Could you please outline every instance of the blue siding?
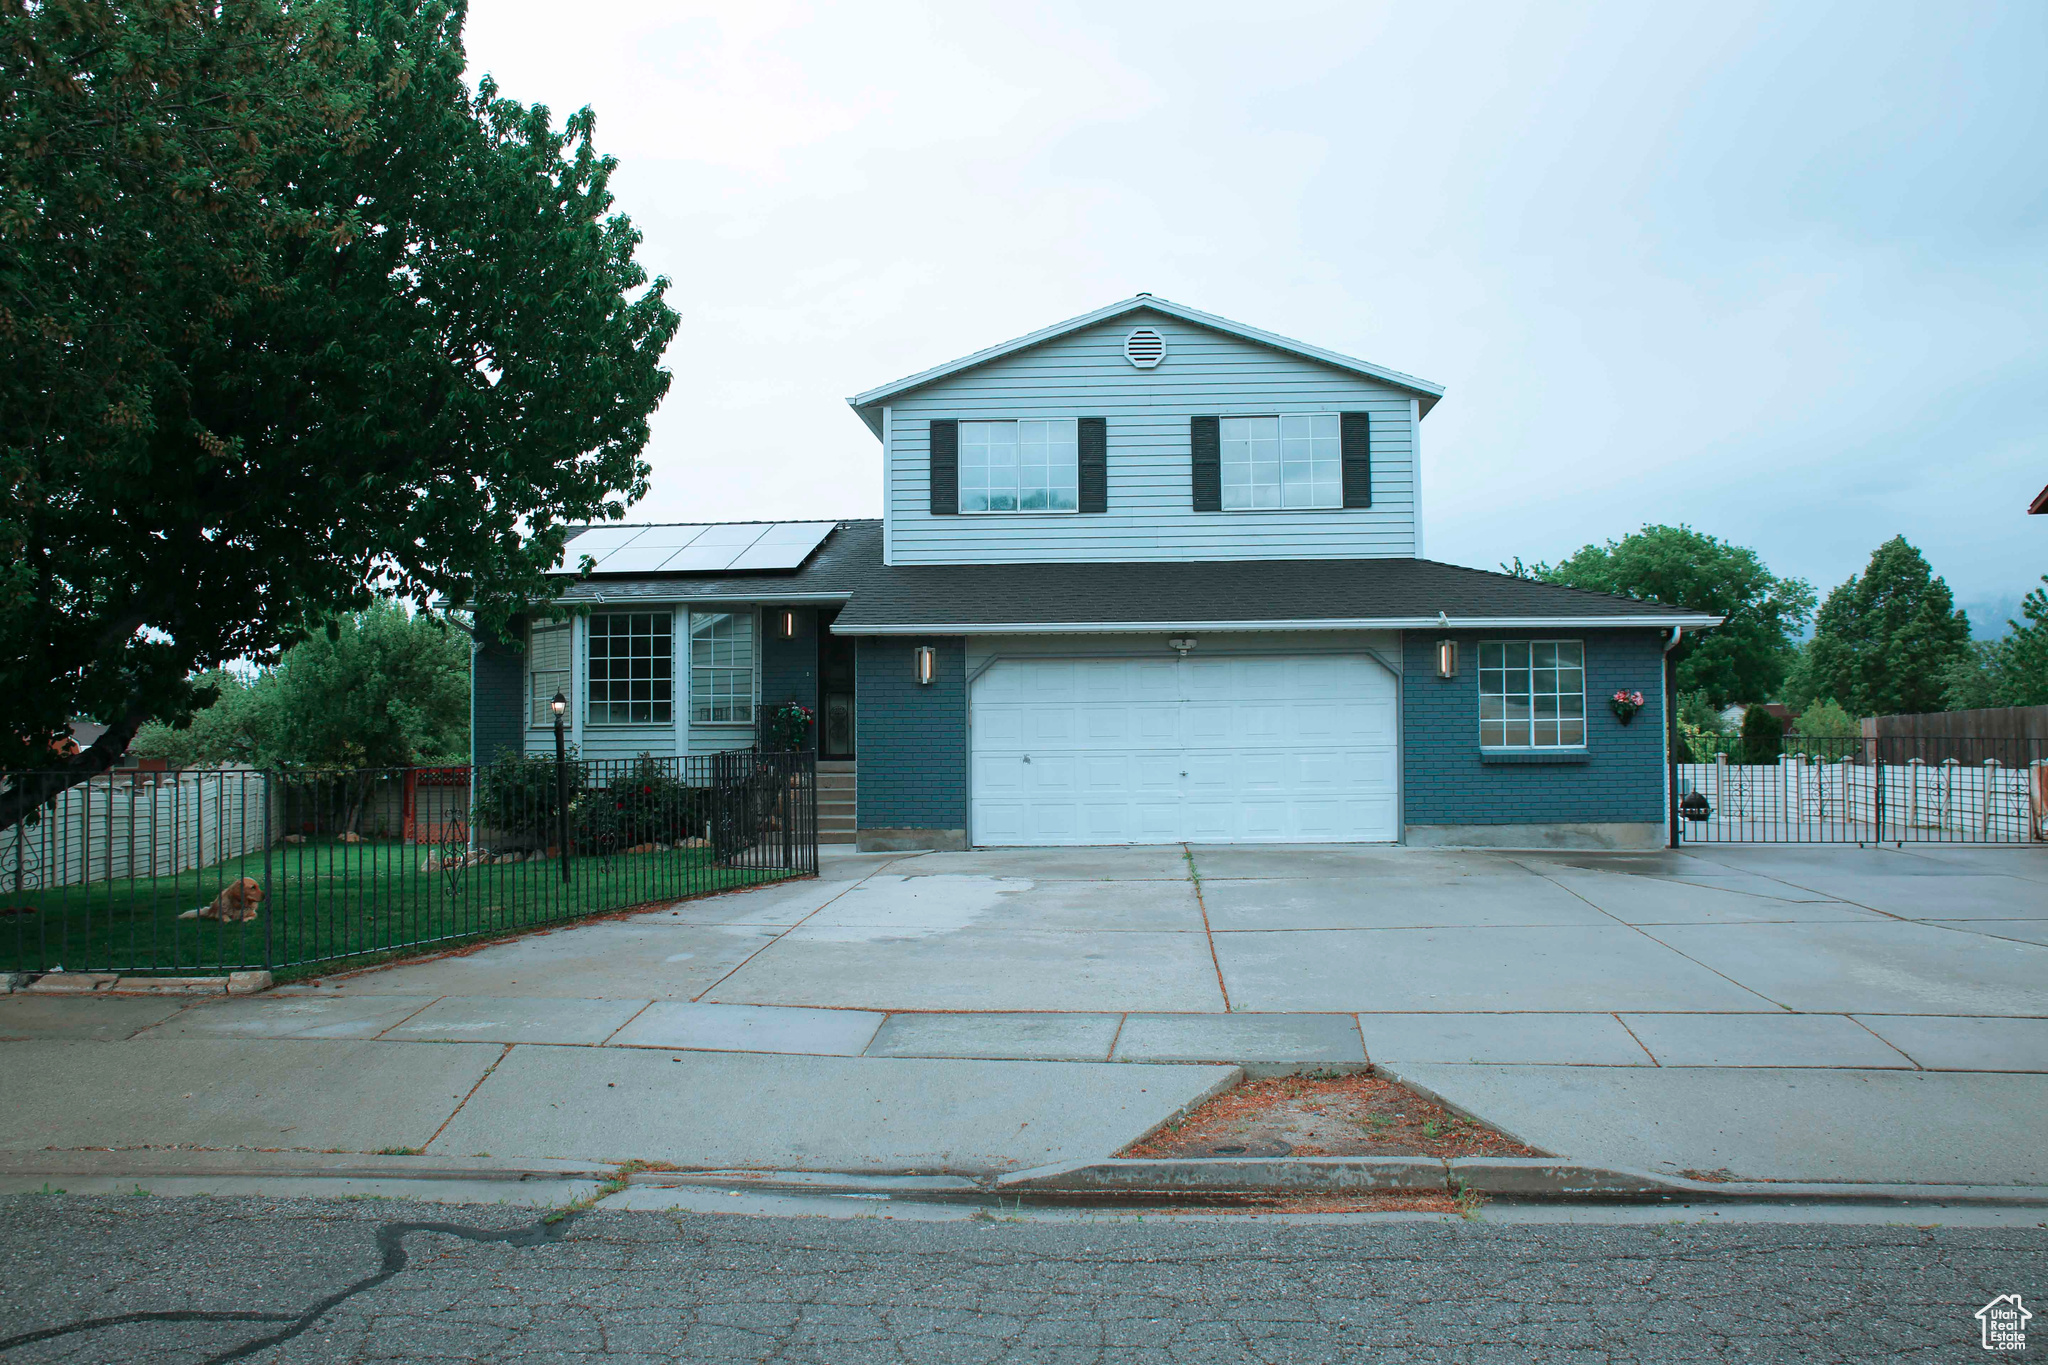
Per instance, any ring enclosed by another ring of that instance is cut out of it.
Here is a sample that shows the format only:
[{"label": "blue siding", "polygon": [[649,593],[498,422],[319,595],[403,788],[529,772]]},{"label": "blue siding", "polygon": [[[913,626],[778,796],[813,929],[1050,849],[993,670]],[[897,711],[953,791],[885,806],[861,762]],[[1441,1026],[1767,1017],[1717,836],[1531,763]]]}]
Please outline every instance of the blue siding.
[{"label": "blue siding", "polygon": [[[818,654],[818,611],[810,608],[794,608],[795,634],[791,639],[781,636],[784,608],[770,606],[761,612],[760,708],[763,717],[785,702],[796,701],[816,714],[819,703]],[[815,747],[815,722],[805,742],[807,747]]]},{"label": "blue siding", "polygon": [[[856,825],[861,829],[900,829],[965,830],[967,817],[967,696],[964,640],[960,638],[915,638],[863,637],[858,640],[856,666],[857,744],[860,760]],[[922,643],[936,648],[936,675],[932,684],[918,685],[913,674],[912,650]]]},{"label": "blue siding", "polygon": [[[1454,633],[1459,643],[1459,675],[1449,681],[1436,677],[1436,632],[1406,631],[1403,652],[1404,803],[1406,824],[1658,823],[1665,819],[1661,633],[1653,631],[1585,631],[1569,633],[1585,641],[1589,756],[1583,763],[1484,763],[1479,746],[1477,644],[1479,640],[1565,636],[1567,632],[1524,632]],[[1607,698],[1622,689],[1643,691],[1647,704],[1626,727],[1613,716]]]},{"label": "blue siding", "polygon": [[524,728],[524,687],[525,653],[512,645],[479,639],[472,653],[471,754],[473,764],[487,765],[503,754],[517,755],[521,750]]},{"label": "blue siding", "polygon": [[[885,499],[890,563],[903,564],[1309,558],[1409,557],[1418,554],[1415,406],[1409,391],[1158,313],[1133,312],[928,384],[891,400],[885,456]],[[1189,416],[1287,414],[1339,411],[1370,412],[1373,506],[1369,509],[1197,512],[1192,509]],[[1100,514],[930,515],[928,469],[929,429],[932,418],[999,419],[1106,417],[1108,511]],[[1121,355],[1126,334],[1142,324],[1165,335],[1168,356],[1156,370],[1135,370]]]}]

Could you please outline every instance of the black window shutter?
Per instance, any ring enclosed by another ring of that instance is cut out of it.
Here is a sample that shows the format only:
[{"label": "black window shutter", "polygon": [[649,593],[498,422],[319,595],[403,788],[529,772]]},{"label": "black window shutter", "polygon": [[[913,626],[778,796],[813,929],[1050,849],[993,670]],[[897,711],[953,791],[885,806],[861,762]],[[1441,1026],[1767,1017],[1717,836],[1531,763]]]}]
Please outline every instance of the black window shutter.
[{"label": "black window shutter", "polygon": [[1101,417],[1078,418],[1078,512],[1083,513],[1105,513],[1107,509],[1106,464],[1106,419]]},{"label": "black window shutter", "polygon": [[958,476],[958,421],[954,419],[935,419],[930,422],[929,443],[929,467],[930,511],[932,515],[956,515],[959,511]]},{"label": "black window shutter", "polygon": [[1342,468],[1342,504],[1344,508],[1370,508],[1372,504],[1369,412],[1345,412],[1340,414],[1340,445]]},{"label": "black window shutter", "polygon": [[1195,416],[1190,419],[1190,434],[1192,477],[1192,507],[1195,512],[1221,511],[1220,444],[1220,418],[1216,416]]}]

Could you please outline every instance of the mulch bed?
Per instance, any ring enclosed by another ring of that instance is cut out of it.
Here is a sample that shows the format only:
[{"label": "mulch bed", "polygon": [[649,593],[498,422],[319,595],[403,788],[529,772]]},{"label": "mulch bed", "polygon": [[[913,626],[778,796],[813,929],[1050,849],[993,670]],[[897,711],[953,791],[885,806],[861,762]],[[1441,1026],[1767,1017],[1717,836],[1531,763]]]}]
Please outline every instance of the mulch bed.
[{"label": "mulch bed", "polygon": [[1118,1154],[1125,1157],[1174,1158],[1399,1156],[1458,1157],[1529,1157],[1546,1155],[1484,1125],[1454,1114],[1397,1082],[1361,1073],[1334,1077],[1286,1077],[1247,1081]]}]

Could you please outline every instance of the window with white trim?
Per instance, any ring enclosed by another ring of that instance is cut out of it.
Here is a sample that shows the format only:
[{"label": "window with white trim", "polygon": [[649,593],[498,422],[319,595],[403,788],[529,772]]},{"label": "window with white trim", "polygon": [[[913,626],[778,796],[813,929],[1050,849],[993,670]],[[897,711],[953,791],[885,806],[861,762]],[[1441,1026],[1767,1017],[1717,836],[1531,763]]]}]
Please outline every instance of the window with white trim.
[{"label": "window with white trim", "polygon": [[958,450],[959,508],[960,513],[1074,512],[1078,510],[1078,421],[1071,419],[1003,421],[960,421]]},{"label": "window with white trim", "polygon": [[690,616],[691,644],[691,720],[696,723],[750,724],[754,717],[754,618],[751,612],[692,612]]},{"label": "window with white trim", "polygon": [[589,616],[587,671],[588,725],[672,724],[673,651],[671,611],[598,613]]},{"label": "window with white trim", "polygon": [[570,695],[572,626],[570,622],[533,623],[529,631],[528,648],[528,685],[530,704],[530,725],[538,727],[552,725],[554,718],[550,706],[553,697],[559,693],[566,697]]},{"label": "window with white trim", "polygon": [[1540,640],[1532,641],[1482,641],[1479,646],[1480,743],[1487,748],[1535,748],[1580,747],[1586,743],[1583,642],[1578,640]]},{"label": "window with white trim", "polygon": [[1220,427],[1221,506],[1224,510],[1336,508],[1343,506],[1341,420],[1337,412],[1299,415],[1221,418]]}]

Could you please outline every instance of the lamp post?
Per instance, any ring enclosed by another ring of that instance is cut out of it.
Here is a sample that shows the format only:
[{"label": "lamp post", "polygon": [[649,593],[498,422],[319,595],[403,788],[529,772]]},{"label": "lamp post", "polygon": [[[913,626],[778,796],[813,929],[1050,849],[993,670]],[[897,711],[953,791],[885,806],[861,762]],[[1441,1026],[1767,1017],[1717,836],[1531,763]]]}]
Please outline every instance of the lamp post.
[{"label": "lamp post", "polygon": [[550,702],[555,740],[558,816],[558,830],[559,858],[562,879],[566,884],[570,879],[569,799],[564,724],[568,703],[564,694],[558,691]]}]

